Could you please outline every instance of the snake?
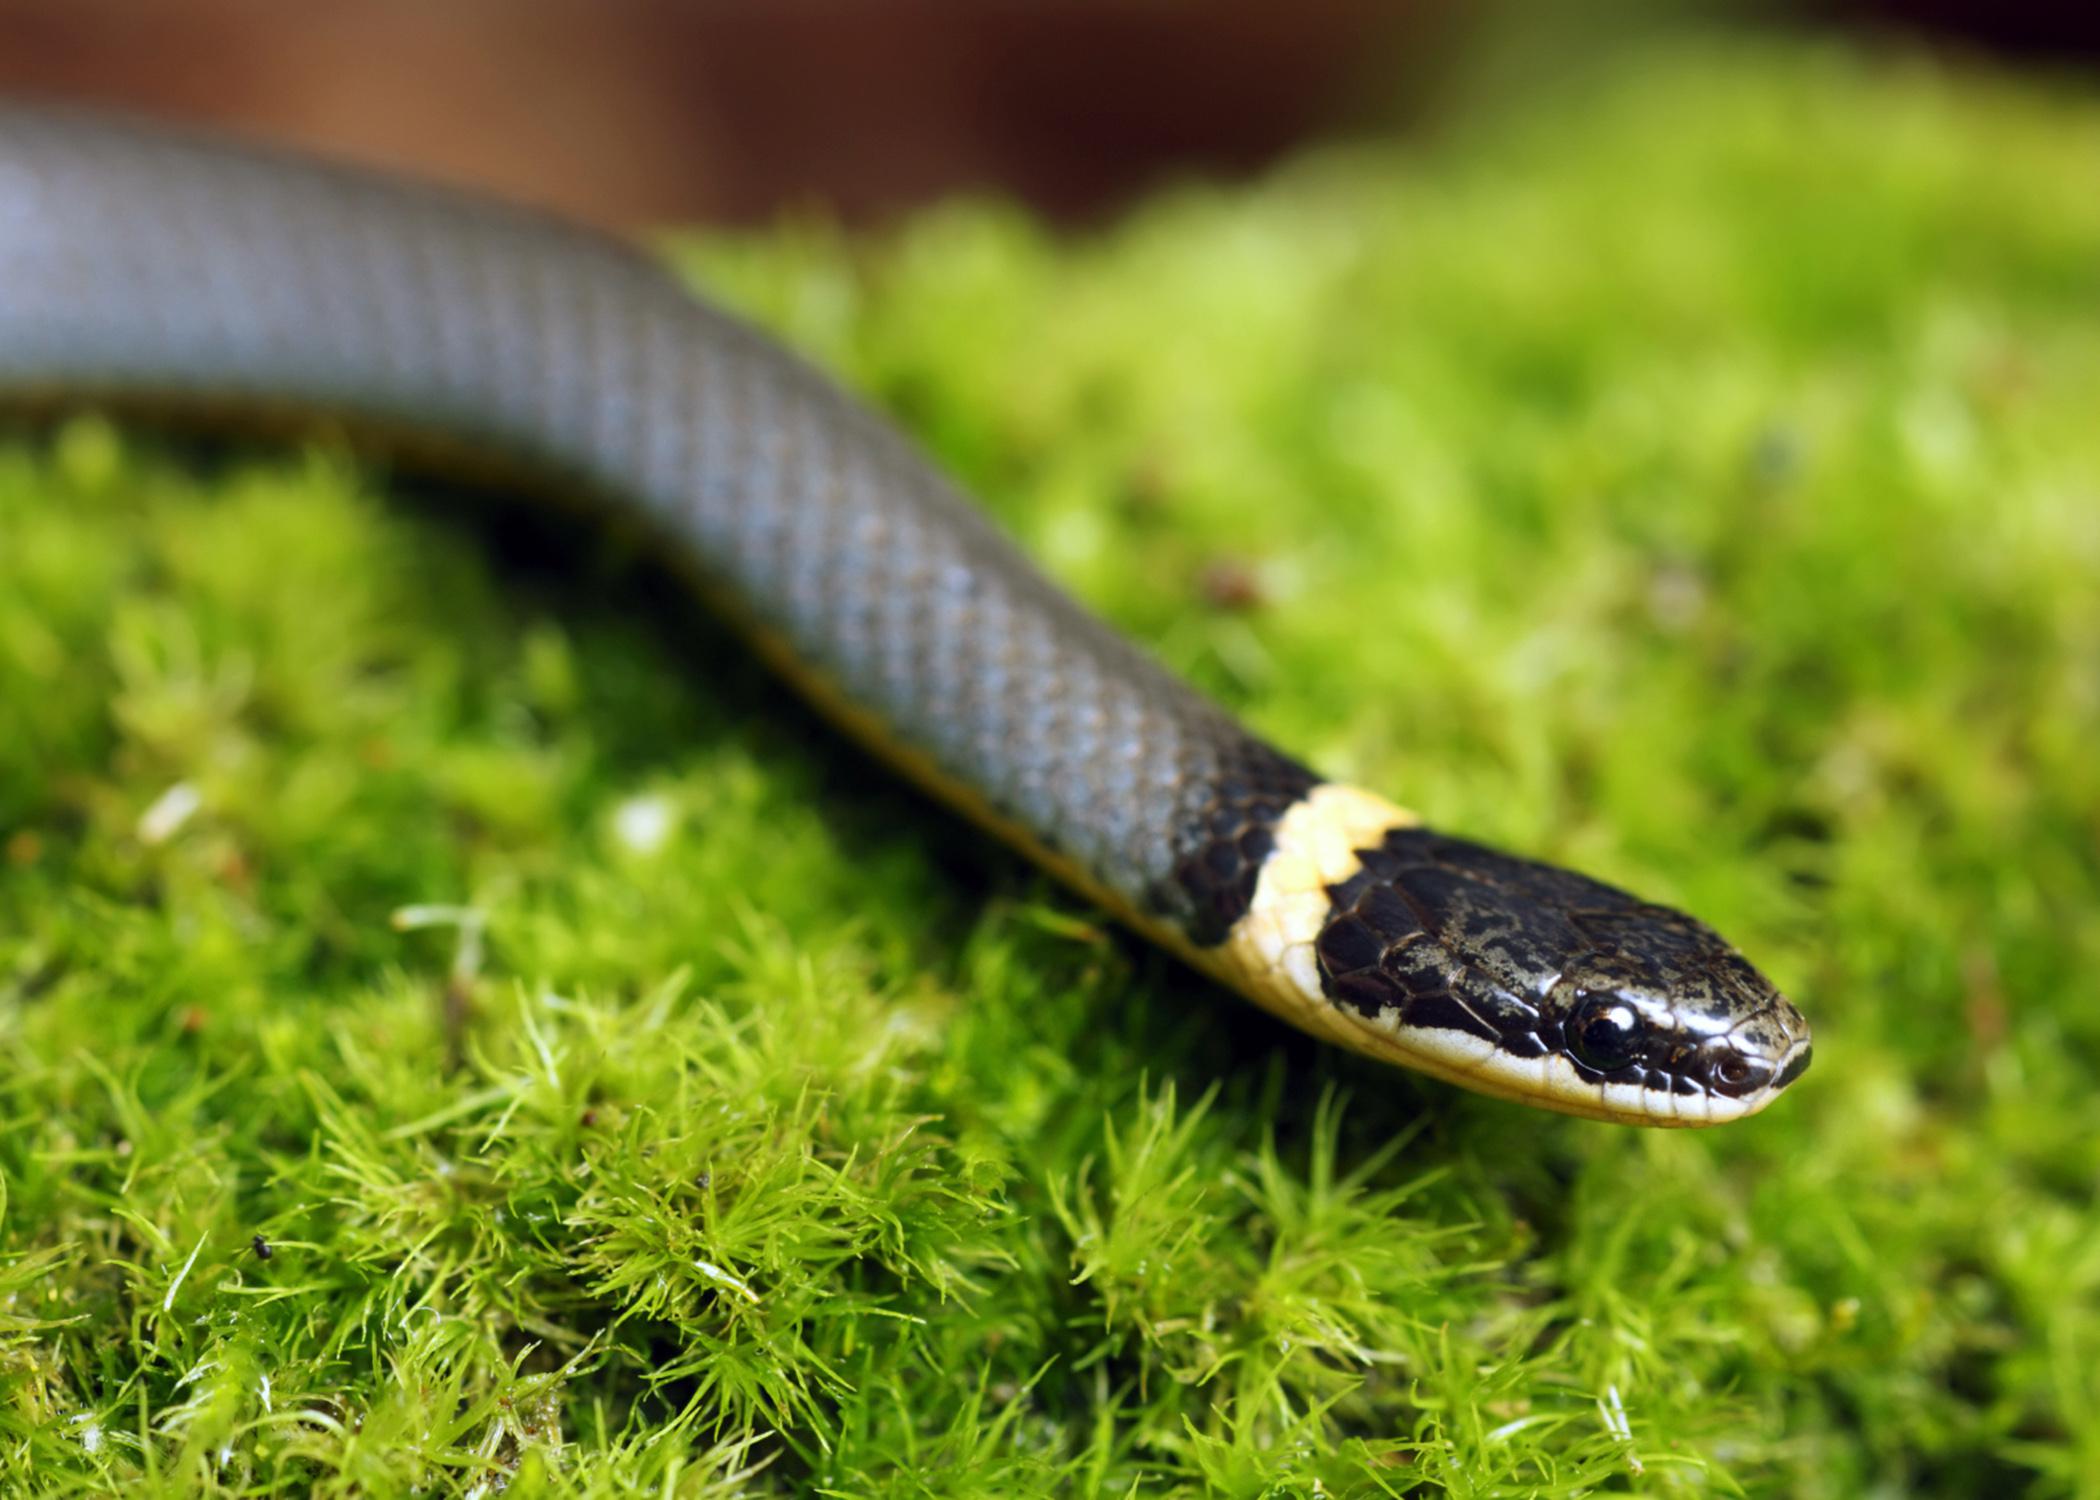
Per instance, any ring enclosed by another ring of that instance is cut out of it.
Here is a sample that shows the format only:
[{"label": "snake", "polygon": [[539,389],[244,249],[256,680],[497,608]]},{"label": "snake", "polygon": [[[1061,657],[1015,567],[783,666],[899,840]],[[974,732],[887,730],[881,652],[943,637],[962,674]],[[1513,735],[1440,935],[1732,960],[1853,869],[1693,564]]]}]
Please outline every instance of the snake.
[{"label": "snake", "polygon": [[1812,1052],[1802,1012],[1704,922],[1599,881],[1450,834],[1376,791],[1324,777],[1266,741],[1062,591],[893,424],[771,337],[701,297],[647,247],[533,207],[274,147],[86,111],[0,104],[0,402],[33,417],[77,408],[253,426],[310,423],[359,437],[398,461],[516,476],[520,493],[588,495],[643,532],[745,644],[862,747],[1195,970],[1317,1038],[1497,1098],[1600,1121],[1667,1126],[1717,1125],[1756,1113],[1803,1074]]}]

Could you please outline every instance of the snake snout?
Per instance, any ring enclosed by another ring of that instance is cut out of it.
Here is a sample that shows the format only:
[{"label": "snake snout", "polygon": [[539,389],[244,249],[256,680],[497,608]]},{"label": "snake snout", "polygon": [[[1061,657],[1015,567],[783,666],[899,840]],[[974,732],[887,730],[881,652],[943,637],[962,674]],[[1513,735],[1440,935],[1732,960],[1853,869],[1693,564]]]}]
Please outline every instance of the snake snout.
[{"label": "snake snout", "polygon": [[1693,1068],[1705,1089],[1736,1101],[1755,1111],[1805,1073],[1812,1055],[1808,1024],[1798,1009],[1759,977],[1760,990],[1744,1019],[1703,1044]]},{"label": "snake snout", "polygon": [[1756,1035],[1765,1046],[1771,1049],[1774,1071],[1769,1091],[1776,1093],[1796,1081],[1809,1067],[1813,1053],[1811,1029],[1804,1015],[1785,997],[1776,996],[1767,1016],[1760,1017]]}]

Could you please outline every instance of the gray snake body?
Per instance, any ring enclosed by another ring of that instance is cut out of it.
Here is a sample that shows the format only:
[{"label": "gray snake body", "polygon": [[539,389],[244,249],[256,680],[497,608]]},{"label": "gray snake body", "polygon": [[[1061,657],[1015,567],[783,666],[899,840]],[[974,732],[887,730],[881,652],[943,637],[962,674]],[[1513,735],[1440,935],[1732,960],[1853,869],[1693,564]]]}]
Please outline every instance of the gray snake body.
[{"label": "gray snake body", "polygon": [[762,335],[694,297],[658,264],[617,242],[530,211],[306,159],[80,116],[0,108],[0,400],[37,405],[163,406],[211,416],[311,413],[414,450],[468,453],[587,490],[646,521],[772,662],[867,745],[1170,949],[1314,1034],[1487,1091],[1593,1117],[1704,1124],[1759,1108],[1806,1065],[1808,1032],[1798,1013],[1707,927],[1593,881],[1438,835],[1383,798],[1323,780],[1253,735],[1053,586],[888,424]]}]

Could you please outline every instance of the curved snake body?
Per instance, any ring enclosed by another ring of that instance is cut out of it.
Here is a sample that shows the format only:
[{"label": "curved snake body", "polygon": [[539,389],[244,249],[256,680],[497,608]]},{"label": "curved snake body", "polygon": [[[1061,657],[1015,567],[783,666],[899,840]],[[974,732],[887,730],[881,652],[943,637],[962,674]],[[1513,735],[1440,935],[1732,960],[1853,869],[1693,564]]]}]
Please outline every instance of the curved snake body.
[{"label": "curved snake body", "polygon": [[1574,1114],[1641,1123],[1709,1124],[1758,1110],[1807,1066],[1808,1029],[1797,1011],[1707,926],[1583,877],[1443,836],[1376,794],[1327,781],[1253,735],[1054,587],[889,425],[767,338],[695,297],[655,262],[615,241],[527,210],[308,159],[82,116],[0,107],[0,396],[20,404],[177,407],[204,416],[314,416],[384,437],[398,449],[466,453],[587,489],[647,521],[777,668],[871,748],[1164,946],[1315,1035],[1467,1086]]}]

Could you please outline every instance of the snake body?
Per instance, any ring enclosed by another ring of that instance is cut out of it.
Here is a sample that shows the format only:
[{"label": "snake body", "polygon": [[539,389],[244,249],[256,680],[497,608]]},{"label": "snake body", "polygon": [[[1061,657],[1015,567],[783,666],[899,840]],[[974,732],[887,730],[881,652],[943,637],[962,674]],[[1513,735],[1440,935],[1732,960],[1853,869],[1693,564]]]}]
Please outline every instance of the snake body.
[{"label": "snake body", "polygon": [[891,426],[768,338],[697,298],[656,262],[615,240],[527,209],[283,153],[81,115],[0,106],[0,398],[23,407],[155,407],[210,419],[321,418],[413,453],[459,454],[596,495],[647,525],[769,661],[868,747],[1159,943],[1312,1034],[1487,1092],[1593,1118],[1705,1125],[1759,1109],[1807,1066],[1808,1030],[1797,1010],[1707,926],[1584,877],[1442,835],[1375,793],[1327,781],[1252,733],[1059,591]]}]

